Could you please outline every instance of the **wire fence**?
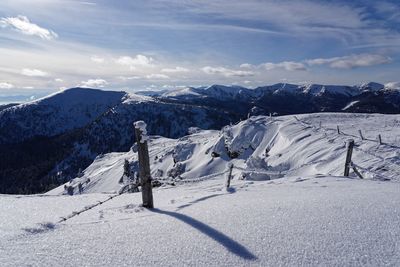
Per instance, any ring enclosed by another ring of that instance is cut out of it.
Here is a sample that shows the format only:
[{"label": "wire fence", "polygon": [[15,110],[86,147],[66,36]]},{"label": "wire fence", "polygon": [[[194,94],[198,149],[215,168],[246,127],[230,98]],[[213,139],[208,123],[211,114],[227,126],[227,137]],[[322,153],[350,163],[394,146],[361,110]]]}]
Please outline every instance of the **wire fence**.
[{"label": "wire fence", "polygon": [[61,223],[66,221],[74,217],[92,209],[105,203],[125,193],[122,193],[120,194],[113,195],[106,199],[102,201],[98,201],[97,203],[84,207],[82,210],[73,212],[69,215],[65,217],[60,217],[61,219],[56,223]]},{"label": "wire fence", "polygon": [[[389,165],[392,169],[387,169],[381,166],[366,168],[354,163],[354,161],[351,162],[353,168],[356,174],[362,178],[366,177],[368,174],[372,174],[375,179],[384,180],[389,180],[385,175],[380,172],[379,173],[374,170],[379,168],[383,169],[392,176],[400,176],[400,159],[395,157],[391,159],[386,158],[379,155],[370,151],[365,150],[359,147],[359,145],[355,145],[354,150],[360,153],[363,153],[375,158],[383,162],[382,165]],[[350,134],[344,132],[342,128],[338,125],[336,131],[335,129],[322,127],[321,122],[319,126],[315,126],[314,124],[304,121],[300,119],[296,116],[293,118],[307,128],[313,128],[314,131],[322,131],[324,138],[328,138],[327,130],[336,132],[336,136],[342,135],[360,139],[360,141],[367,142],[376,142],[380,146],[385,147],[389,147],[393,149],[400,149],[400,148],[393,145],[382,142],[379,134],[377,140],[368,139],[364,137],[361,131],[359,129],[359,136]],[[329,139],[330,142],[335,142],[335,139]],[[359,171],[360,169],[364,174],[363,176]]]}]

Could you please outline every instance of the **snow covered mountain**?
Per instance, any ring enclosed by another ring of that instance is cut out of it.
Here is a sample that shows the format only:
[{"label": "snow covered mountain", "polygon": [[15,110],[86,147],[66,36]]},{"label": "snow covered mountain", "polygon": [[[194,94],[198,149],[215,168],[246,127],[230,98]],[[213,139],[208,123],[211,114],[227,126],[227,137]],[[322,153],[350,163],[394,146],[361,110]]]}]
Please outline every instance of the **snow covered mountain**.
[{"label": "snow covered mountain", "polygon": [[[144,119],[148,121],[149,133],[172,137],[178,137],[187,134],[190,127],[200,127],[204,129],[217,129],[233,121],[239,120],[239,116],[230,114],[222,110],[205,107],[175,103],[162,102],[151,97],[119,92],[110,92],[87,89],[71,89],[38,101],[12,107],[0,112],[0,139],[3,144],[0,153],[0,192],[6,193],[21,192],[40,192],[55,183],[56,184],[75,175],[79,169],[87,167],[97,155],[114,151],[127,151],[134,141],[133,121]],[[64,174],[61,178],[54,176],[60,171]]]},{"label": "snow covered mountain", "polygon": [[[195,88],[189,87],[171,91],[158,93],[154,92],[137,94],[78,88],[69,89],[29,103],[13,106],[0,110],[0,143],[2,147],[0,151],[0,193],[24,193],[41,192],[75,176],[80,168],[86,168],[99,154],[128,151],[134,141],[134,136],[132,123],[137,120],[145,120],[148,124],[150,134],[163,136],[169,138],[178,138],[188,134],[190,126],[205,129],[220,129],[224,126],[245,119],[250,115],[287,114],[309,113],[322,111],[329,112],[400,113],[400,91],[395,83],[384,85],[371,83],[355,86],[304,85],[278,84],[252,89],[236,86],[227,86],[217,85]],[[54,177],[60,170],[63,174],[61,178]]]},{"label": "snow covered mountain", "polygon": [[215,85],[207,87],[191,88],[193,87],[181,88],[168,92],[163,92],[155,96],[161,101],[169,101],[189,104],[210,106],[215,107],[221,107],[231,112],[237,112],[243,114],[254,114],[251,109],[256,108],[258,114],[262,114],[275,113],[284,115],[325,111],[326,112],[336,112],[344,110],[348,112],[362,112],[399,113],[400,85],[393,83],[386,85],[372,82],[354,86],[346,86],[313,84],[299,85],[282,83],[250,89],[238,86],[231,86]]},{"label": "snow covered mountain", "polygon": [[[191,87],[181,88],[171,91],[161,91],[158,95],[153,92],[153,96],[158,96],[166,98],[181,98],[179,97],[187,98],[192,97],[194,98],[204,96],[222,99],[234,99],[236,98],[255,99],[259,98],[266,94],[302,94],[316,96],[320,96],[326,94],[332,94],[350,96],[358,95],[364,92],[373,92],[387,90],[390,88],[396,90],[400,90],[400,86],[396,85],[394,88],[392,83],[387,86],[373,82],[353,86],[310,84],[305,84],[301,85],[285,83],[280,83],[268,86],[258,87],[254,89],[250,89],[239,86],[234,86],[214,85],[206,87],[201,87],[195,88]],[[143,94],[146,92],[140,92]]]},{"label": "snow covered mountain", "polygon": [[[346,153],[346,141],[352,137],[356,142],[353,160],[365,179],[389,179],[400,182],[400,150],[396,145],[400,139],[400,123],[398,115],[382,115],[323,113],[305,115],[274,117],[270,118],[263,116],[252,117],[235,125],[225,127],[220,130],[202,130],[178,139],[170,139],[158,136],[152,137],[149,143],[150,162],[152,169],[152,177],[164,183],[170,184],[190,183],[224,176],[230,162],[234,165],[233,173],[235,178],[250,180],[268,180],[286,176],[342,175]],[[132,172],[138,172],[137,154],[134,147],[128,152],[106,154],[100,156],[83,172],[83,176],[72,180],[72,184],[89,182],[84,189],[85,193],[117,192],[125,185],[121,179],[125,160],[131,162]],[[61,186],[48,194],[65,194],[64,188]],[[383,145],[378,143],[377,134],[381,134]],[[364,139],[358,137],[358,130],[362,131]],[[340,127],[341,134],[337,134],[336,126]]]},{"label": "snow covered mountain", "polygon": [[120,103],[122,99],[127,96],[125,92],[104,91],[91,89],[77,88],[74,88],[62,91],[34,101],[14,106],[0,111],[0,144],[9,143],[17,143],[36,136],[53,136],[74,129],[82,127],[91,122],[114,106]]}]

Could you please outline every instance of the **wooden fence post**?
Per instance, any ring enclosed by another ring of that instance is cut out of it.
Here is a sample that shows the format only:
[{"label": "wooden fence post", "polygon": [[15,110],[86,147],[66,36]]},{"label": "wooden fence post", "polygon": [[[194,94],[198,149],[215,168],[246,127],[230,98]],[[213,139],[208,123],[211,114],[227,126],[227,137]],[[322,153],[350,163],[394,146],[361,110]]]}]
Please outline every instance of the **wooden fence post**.
[{"label": "wooden fence post", "polygon": [[364,138],[362,134],[362,131],[360,130],[358,130],[360,138],[363,140],[364,140]]},{"label": "wooden fence post", "polygon": [[340,130],[338,124],[337,127],[337,134],[340,134]]},{"label": "wooden fence post", "polygon": [[353,139],[349,139],[347,143],[347,152],[346,159],[345,163],[344,176],[348,177],[349,175],[349,173],[351,162],[352,153],[354,145],[354,141]]},{"label": "wooden fence post", "polygon": [[382,139],[380,134],[378,134],[378,140],[379,144],[382,144]]},{"label": "wooden fence post", "polygon": [[233,165],[232,163],[228,163],[229,173],[227,177],[226,185],[226,189],[228,189],[230,187],[230,183],[232,175]]},{"label": "wooden fence post", "polygon": [[356,166],[352,163],[351,162],[351,166],[353,170],[356,174],[357,175],[362,179],[364,179],[364,178],[361,173],[357,170]]},{"label": "wooden fence post", "polygon": [[320,121],[319,124],[319,128],[322,128],[322,121]]},{"label": "wooden fence post", "polygon": [[148,150],[146,125],[144,121],[138,121],[134,123],[135,131],[135,135],[138,148],[139,170],[139,175],[141,183],[142,189],[142,195],[143,207],[150,208],[154,208],[153,199],[151,180],[150,170],[149,155]]}]

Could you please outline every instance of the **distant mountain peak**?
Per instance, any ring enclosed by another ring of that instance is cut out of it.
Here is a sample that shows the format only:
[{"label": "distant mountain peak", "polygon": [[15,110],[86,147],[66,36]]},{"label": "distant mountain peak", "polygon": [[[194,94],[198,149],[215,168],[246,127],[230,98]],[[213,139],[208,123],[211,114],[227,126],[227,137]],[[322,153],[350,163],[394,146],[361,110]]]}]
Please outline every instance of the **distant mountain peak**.
[{"label": "distant mountain peak", "polygon": [[384,89],[385,86],[382,84],[374,82],[367,82],[369,83],[364,83],[360,85],[360,89],[364,91],[378,91]]}]

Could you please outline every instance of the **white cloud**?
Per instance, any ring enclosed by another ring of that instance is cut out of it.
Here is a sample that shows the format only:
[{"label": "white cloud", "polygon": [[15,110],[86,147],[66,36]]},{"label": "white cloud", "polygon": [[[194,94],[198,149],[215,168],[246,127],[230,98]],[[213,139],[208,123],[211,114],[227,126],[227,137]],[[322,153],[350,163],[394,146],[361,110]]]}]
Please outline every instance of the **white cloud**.
[{"label": "white cloud", "polygon": [[31,90],[36,88],[32,86],[26,86],[22,88],[25,89],[30,89]]},{"label": "white cloud", "polygon": [[64,80],[60,78],[57,78],[53,81],[58,82],[63,82]]},{"label": "white cloud", "polygon": [[12,17],[2,18],[0,21],[0,25],[3,27],[10,27],[24,34],[33,36],[37,36],[41,38],[46,40],[50,40],[58,37],[58,35],[54,32],[48,29],[43,28],[37,25],[38,24],[31,23],[29,19],[25,16],[20,15],[16,17]]},{"label": "white cloud", "polygon": [[311,66],[316,65],[327,65],[332,68],[346,69],[350,69],[360,67],[365,67],[390,63],[392,60],[391,58],[386,56],[375,54],[359,54],[357,55],[353,55],[340,57],[326,58],[319,58],[305,61]]},{"label": "white cloud", "polygon": [[167,79],[171,78],[167,75],[163,74],[150,74],[145,76],[147,77],[145,78],[150,79]]},{"label": "white cloud", "polygon": [[126,56],[119,57],[116,61],[117,64],[129,66],[132,69],[130,70],[134,70],[138,67],[153,67],[154,65],[154,59],[151,57],[149,57],[139,54],[134,57]]},{"label": "white cloud", "polygon": [[0,89],[10,89],[14,88],[14,85],[10,83],[4,82],[0,82]]},{"label": "white cloud", "polygon": [[240,68],[247,69],[260,69],[260,68],[264,69],[268,71],[278,69],[282,69],[288,71],[303,71],[307,70],[306,66],[301,62],[288,61],[284,61],[276,63],[268,62],[258,65],[254,65],[247,63],[242,64],[241,63]]},{"label": "white cloud", "polygon": [[31,69],[25,68],[21,70],[21,74],[25,76],[34,77],[45,77],[49,75],[50,74],[46,72],[41,70],[35,69]]},{"label": "white cloud", "polygon": [[216,67],[206,66],[201,69],[204,73],[209,74],[215,74],[222,75],[226,77],[241,77],[254,76],[254,72],[251,71],[235,70],[222,67]]},{"label": "white cloud", "polygon": [[240,68],[243,68],[250,69],[254,67],[252,64],[246,63],[244,63],[240,65]]},{"label": "white cloud", "polygon": [[283,69],[289,71],[302,71],[306,70],[306,68],[304,64],[299,62],[287,61],[283,61],[285,62],[275,63],[271,63],[269,62],[261,64],[261,66],[265,68],[266,70]]},{"label": "white cloud", "polygon": [[102,79],[90,79],[86,81],[82,81],[80,85],[77,86],[88,88],[101,88],[109,84],[108,83],[106,80]]},{"label": "white cloud", "polygon": [[189,69],[177,66],[178,67],[172,68],[165,68],[161,70],[161,72],[170,73],[178,73],[189,72]]},{"label": "white cloud", "polygon": [[83,5],[95,6],[98,4],[93,2],[80,1],[79,3]]},{"label": "white cloud", "polygon": [[94,63],[98,63],[100,64],[105,62],[105,59],[101,57],[95,55],[91,57],[91,61],[96,62]]},{"label": "white cloud", "polygon": [[139,76],[119,76],[118,78],[124,81],[129,80],[137,80],[142,78]]}]

